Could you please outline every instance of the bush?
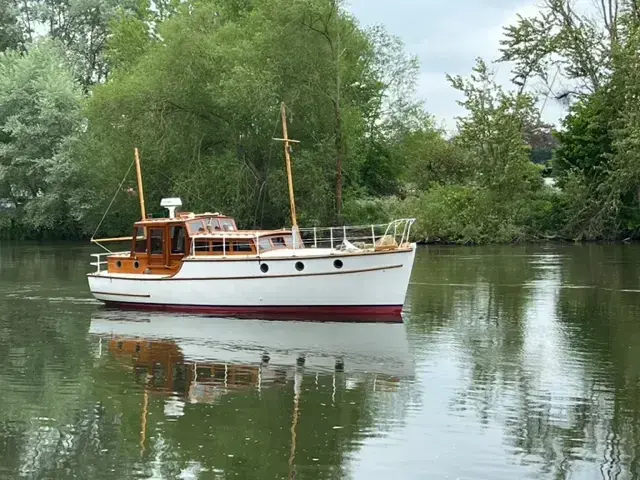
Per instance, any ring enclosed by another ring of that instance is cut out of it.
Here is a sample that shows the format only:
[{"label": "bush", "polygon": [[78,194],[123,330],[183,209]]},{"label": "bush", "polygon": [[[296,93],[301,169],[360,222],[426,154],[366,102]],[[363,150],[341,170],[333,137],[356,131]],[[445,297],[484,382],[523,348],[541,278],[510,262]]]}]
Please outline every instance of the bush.
[{"label": "bush", "polygon": [[451,185],[449,186],[436,186],[425,192],[401,200],[395,197],[353,200],[345,204],[345,215],[348,223],[380,223],[389,221],[394,218],[407,217],[416,217],[416,223],[412,231],[413,240],[421,242],[435,242],[473,244],[500,243],[518,242],[549,238],[563,218],[559,213],[558,193],[548,187],[524,194],[516,199],[506,199],[487,189],[474,186]]}]

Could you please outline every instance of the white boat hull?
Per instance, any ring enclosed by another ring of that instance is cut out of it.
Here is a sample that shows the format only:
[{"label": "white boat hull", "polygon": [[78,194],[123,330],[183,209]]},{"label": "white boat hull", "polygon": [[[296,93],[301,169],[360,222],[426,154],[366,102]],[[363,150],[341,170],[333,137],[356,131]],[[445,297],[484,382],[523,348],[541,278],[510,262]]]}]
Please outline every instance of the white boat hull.
[{"label": "white boat hull", "polygon": [[[373,321],[381,315],[395,317],[399,322],[415,258],[416,246],[407,249],[359,254],[325,254],[309,249],[299,250],[296,255],[291,257],[193,258],[186,259],[178,272],[172,276],[133,274],[93,273],[88,275],[91,292],[98,300],[117,306],[230,315],[259,314],[330,315],[363,315]],[[261,263],[269,265],[266,273],[260,270]],[[297,261],[303,263],[302,271],[296,268]],[[340,268],[335,267],[336,259],[343,263]]]}]

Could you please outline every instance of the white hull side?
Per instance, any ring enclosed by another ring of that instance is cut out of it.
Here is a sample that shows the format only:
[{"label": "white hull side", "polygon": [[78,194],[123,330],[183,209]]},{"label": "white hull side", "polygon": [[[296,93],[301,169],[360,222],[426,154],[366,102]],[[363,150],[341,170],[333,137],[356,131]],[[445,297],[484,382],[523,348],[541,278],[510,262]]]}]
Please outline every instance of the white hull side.
[{"label": "white hull side", "polygon": [[[410,250],[359,255],[338,255],[314,258],[308,255],[283,259],[254,258],[226,260],[210,259],[187,260],[174,278],[146,275],[117,275],[104,272],[88,275],[90,290],[96,298],[103,301],[124,304],[209,307],[245,307],[249,308],[280,307],[403,306],[417,248],[414,243]],[[260,263],[267,263],[269,270],[266,274],[260,271]],[[342,260],[344,266],[337,270],[333,264],[336,259]],[[304,262],[304,269],[298,272],[294,265],[299,261]]]}]

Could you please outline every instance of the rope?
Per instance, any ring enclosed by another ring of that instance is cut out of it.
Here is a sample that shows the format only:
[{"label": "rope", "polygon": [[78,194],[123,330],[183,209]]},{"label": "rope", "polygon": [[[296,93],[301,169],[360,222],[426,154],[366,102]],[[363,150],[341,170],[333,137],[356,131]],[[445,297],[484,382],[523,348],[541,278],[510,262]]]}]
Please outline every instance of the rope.
[{"label": "rope", "polygon": [[136,161],[132,161],[131,165],[125,174],[116,191],[108,207],[100,221],[93,234],[90,241],[93,241],[97,232],[109,211],[114,202],[126,179],[129,173],[135,162]]},{"label": "rope", "polygon": [[[270,142],[268,155],[266,169],[266,177],[261,185],[257,203],[256,210],[254,214],[254,226],[256,226],[257,216],[259,209],[261,211],[260,216],[260,226],[262,227],[264,216],[265,200],[262,195],[264,189],[267,185],[272,156],[273,142]],[[271,137],[274,137],[277,130],[280,119],[280,114],[277,115],[275,123],[273,132]]]}]

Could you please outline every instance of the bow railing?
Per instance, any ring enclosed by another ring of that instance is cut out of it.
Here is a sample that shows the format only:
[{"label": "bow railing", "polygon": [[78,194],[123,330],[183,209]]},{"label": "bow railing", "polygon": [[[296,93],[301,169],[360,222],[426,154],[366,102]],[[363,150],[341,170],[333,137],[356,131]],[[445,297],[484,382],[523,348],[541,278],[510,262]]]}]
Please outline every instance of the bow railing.
[{"label": "bow railing", "polygon": [[402,246],[409,242],[411,228],[416,219],[412,218],[401,218],[388,223],[378,224],[347,226],[298,228],[298,231],[304,248],[357,248],[363,250],[369,250],[390,249]]}]

